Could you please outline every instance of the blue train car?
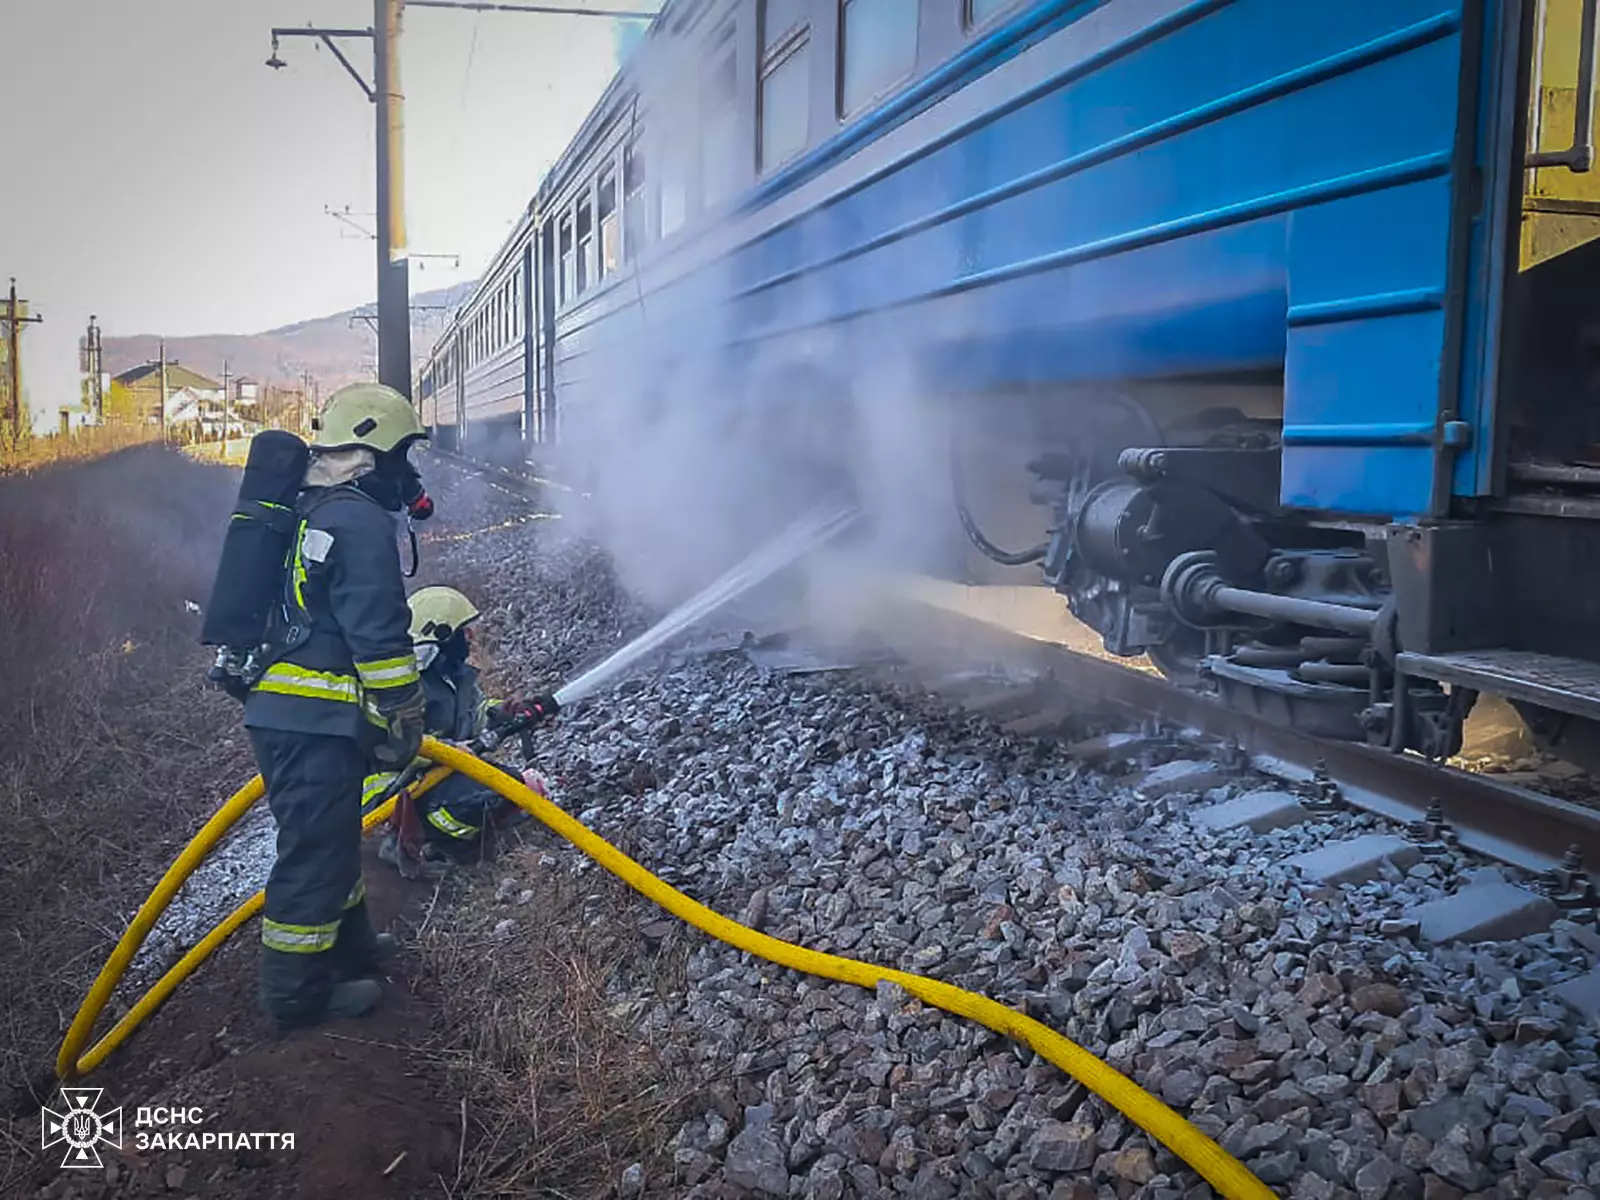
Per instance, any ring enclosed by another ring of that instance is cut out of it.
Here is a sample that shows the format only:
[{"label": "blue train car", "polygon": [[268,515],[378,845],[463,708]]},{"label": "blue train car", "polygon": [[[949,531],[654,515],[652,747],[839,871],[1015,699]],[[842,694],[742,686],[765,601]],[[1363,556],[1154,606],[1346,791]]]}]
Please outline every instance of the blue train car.
[{"label": "blue train car", "polygon": [[[593,111],[428,370],[462,360],[449,427],[513,420],[525,443],[601,446],[619,422],[639,428],[687,405],[757,458],[773,487],[839,468],[860,478],[883,464],[862,454],[891,399],[949,434],[952,496],[973,545],[1005,571],[1034,564],[1115,654],[1148,654],[1168,672],[1306,728],[1443,757],[1459,747],[1462,721],[1479,690],[1511,696],[1539,734],[1574,756],[1600,762],[1600,603],[1591,566],[1600,555],[1600,194],[1591,194],[1596,0],[674,0]],[[511,293],[509,324],[474,358],[469,326]],[[1044,510],[1005,502],[1030,483]],[[988,536],[997,528],[1029,545],[1007,553]]]}]

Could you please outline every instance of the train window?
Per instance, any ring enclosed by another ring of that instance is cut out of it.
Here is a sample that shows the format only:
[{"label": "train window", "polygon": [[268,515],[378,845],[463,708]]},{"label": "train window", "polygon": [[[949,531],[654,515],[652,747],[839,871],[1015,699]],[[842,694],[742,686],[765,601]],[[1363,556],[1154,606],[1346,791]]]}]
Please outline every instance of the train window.
[{"label": "train window", "polygon": [[577,211],[577,276],[576,287],[579,294],[586,290],[592,282],[591,273],[591,257],[590,253],[593,241],[593,214],[590,202],[586,199],[579,204]]},{"label": "train window", "polygon": [[802,39],[787,53],[769,66],[764,65],[759,94],[759,160],[762,170],[770,170],[797,154],[807,143],[809,103],[807,42]]},{"label": "train window", "polygon": [[839,112],[841,116],[855,112],[890,86],[909,75],[915,63],[917,47],[918,0],[841,0]]},{"label": "train window", "polygon": [[663,177],[660,190],[660,209],[659,226],[662,238],[668,237],[684,224],[687,213],[687,184],[682,162],[666,156],[663,165]]},{"label": "train window", "polygon": [[807,0],[767,0],[762,6],[762,30],[761,41],[763,54],[776,49],[789,35],[798,31],[800,27],[808,23]]},{"label": "train window", "polygon": [[729,193],[738,181],[738,133],[736,95],[737,89],[735,57],[731,47],[706,75],[702,89],[702,180],[705,206],[709,208]]},{"label": "train window", "polygon": [[616,270],[620,262],[620,224],[616,205],[617,193],[615,173],[608,171],[601,175],[598,187],[599,255],[597,278],[602,278]]},{"label": "train window", "polygon": [[647,235],[648,225],[645,208],[645,163],[642,147],[636,144],[626,148],[624,156],[623,180],[624,192],[623,212],[624,234],[622,252],[624,259],[632,259],[643,248]]},{"label": "train window", "polygon": [[808,55],[810,26],[806,0],[762,0],[760,15],[762,53],[758,94],[757,157],[759,170],[770,170],[800,151],[806,143],[809,123]]},{"label": "train window", "polygon": [[1017,6],[1018,0],[965,0],[965,19],[968,30],[984,25],[1000,14]]},{"label": "train window", "polygon": [[576,294],[575,260],[573,250],[573,232],[570,218],[563,218],[560,224],[559,242],[560,246],[560,302],[565,303],[571,300]]}]

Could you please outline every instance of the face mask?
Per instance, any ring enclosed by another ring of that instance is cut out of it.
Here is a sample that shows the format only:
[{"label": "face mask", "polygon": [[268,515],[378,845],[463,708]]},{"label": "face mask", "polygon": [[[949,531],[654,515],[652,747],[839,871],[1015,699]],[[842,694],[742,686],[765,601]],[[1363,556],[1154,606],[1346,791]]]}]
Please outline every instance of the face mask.
[{"label": "face mask", "polygon": [[456,631],[441,647],[441,656],[449,662],[461,663],[466,661],[470,653],[470,640],[465,629]]},{"label": "face mask", "polygon": [[433,503],[424,491],[419,474],[409,461],[404,451],[376,455],[375,469],[357,481],[357,485],[367,494],[391,512],[404,513],[414,520],[424,520],[433,514]]},{"label": "face mask", "polygon": [[428,642],[415,646],[415,655],[418,671],[426,671],[438,657],[440,648],[436,643]]}]

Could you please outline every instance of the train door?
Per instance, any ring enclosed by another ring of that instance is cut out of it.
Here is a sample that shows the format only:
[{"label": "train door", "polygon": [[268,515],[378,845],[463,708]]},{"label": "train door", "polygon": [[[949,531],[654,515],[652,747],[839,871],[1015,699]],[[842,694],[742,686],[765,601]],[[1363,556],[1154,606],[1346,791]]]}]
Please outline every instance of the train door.
[{"label": "train door", "polygon": [[1596,29],[1600,0],[1512,0],[1503,4],[1485,3],[1488,22],[1504,21],[1487,44],[1478,134],[1479,210],[1474,219],[1460,393],[1461,416],[1471,440],[1455,461],[1453,491],[1458,498],[1498,498],[1555,482],[1544,460],[1567,458],[1600,438],[1600,299],[1592,283],[1600,269],[1600,176],[1596,173],[1594,124]]},{"label": "train door", "polygon": [[1597,6],[1593,0],[1542,0],[1532,45],[1527,138],[1528,158],[1522,209],[1519,269],[1524,272],[1600,237],[1600,171],[1595,164],[1595,26]]},{"label": "train door", "polygon": [[458,369],[455,373],[454,386],[455,426],[455,441],[457,451],[464,451],[467,443],[466,398],[466,358],[464,350],[464,343],[457,343]]},{"label": "train door", "polygon": [[541,255],[539,319],[540,324],[541,360],[540,377],[541,391],[538,415],[538,439],[541,444],[555,442],[554,423],[556,404],[554,372],[556,285],[557,259],[555,241],[555,221],[546,221],[541,240]]},{"label": "train door", "polygon": [[521,434],[525,459],[529,447],[537,442],[536,421],[538,395],[537,370],[537,329],[534,303],[536,291],[534,283],[535,244],[532,236],[523,246],[521,271],[518,276],[519,304],[522,316],[521,326],[522,340],[522,393]]}]

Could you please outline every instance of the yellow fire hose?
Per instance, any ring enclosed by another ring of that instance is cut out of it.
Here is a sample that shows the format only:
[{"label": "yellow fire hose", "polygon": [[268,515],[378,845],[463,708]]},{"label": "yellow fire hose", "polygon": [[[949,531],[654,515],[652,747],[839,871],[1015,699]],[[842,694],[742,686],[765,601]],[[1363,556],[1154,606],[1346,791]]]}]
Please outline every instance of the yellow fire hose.
[{"label": "yellow fire hose", "polygon": [[[1274,1194],[1240,1163],[1173,1110],[1102,1061],[1042,1023],[983,996],[936,980],[794,945],[733,922],[673,888],[520,781],[463,750],[425,737],[421,754],[444,768],[455,770],[512,801],[654,903],[720,941],[784,967],[873,990],[881,980],[895,983],[925,1003],[980,1023],[1027,1046],[1107,1101],[1191,1166],[1228,1200],[1274,1200]],[[230,799],[183,852],[134,919],[85,1000],[61,1049],[57,1069],[63,1081],[90,1071],[202,960],[260,906],[259,893],[217,927],[159,982],[87,1056],[77,1057],[107,999],[154,921],[212,845],[262,792],[259,777]],[[437,769],[417,785],[413,795],[449,772]],[[391,805],[387,804],[367,817],[367,828],[383,819]]]},{"label": "yellow fire hose", "polygon": [[[137,913],[109,957],[79,1009],[58,1054],[55,1073],[62,1082],[72,1082],[97,1068],[204,960],[264,906],[264,891],[258,891],[241,904],[165,973],[98,1043],[79,1056],[110,998],[151,929],[204,858],[264,792],[264,783],[259,774],[232,796],[204,826],[174,862]],[[440,766],[424,776],[409,788],[413,797],[420,796],[452,772]],[[369,831],[391,815],[396,801],[390,797],[363,818],[363,832]]]}]

